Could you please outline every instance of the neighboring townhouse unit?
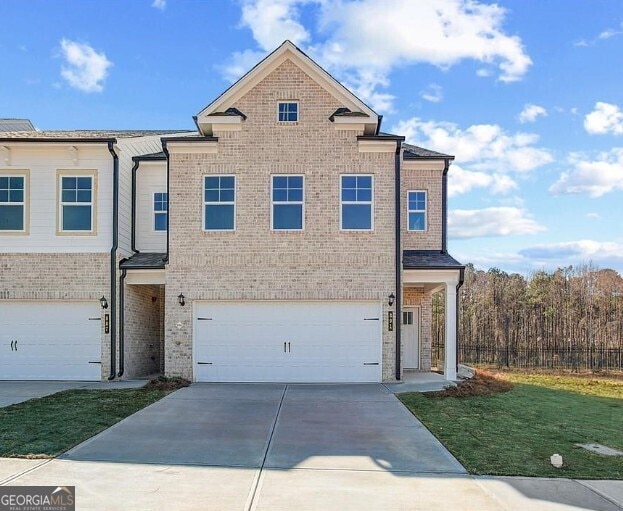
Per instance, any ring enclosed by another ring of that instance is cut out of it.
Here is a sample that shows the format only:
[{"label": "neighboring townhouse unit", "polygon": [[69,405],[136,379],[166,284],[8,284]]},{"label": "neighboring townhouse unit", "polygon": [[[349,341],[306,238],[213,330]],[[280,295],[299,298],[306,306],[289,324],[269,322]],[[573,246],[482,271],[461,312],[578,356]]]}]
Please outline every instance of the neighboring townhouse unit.
[{"label": "neighboring townhouse unit", "polygon": [[432,293],[446,290],[444,372],[446,379],[456,379],[457,295],[465,268],[447,253],[447,172],[453,157],[403,143],[404,137],[380,132],[381,118],[291,43],[287,41],[195,116],[197,132],[128,132],[108,133],[16,132],[0,134],[0,345],[4,351],[0,364],[0,379],[90,379],[145,376],[158,373],[209,382],[374,382],[400,380],[406,370],[431,370]]}]

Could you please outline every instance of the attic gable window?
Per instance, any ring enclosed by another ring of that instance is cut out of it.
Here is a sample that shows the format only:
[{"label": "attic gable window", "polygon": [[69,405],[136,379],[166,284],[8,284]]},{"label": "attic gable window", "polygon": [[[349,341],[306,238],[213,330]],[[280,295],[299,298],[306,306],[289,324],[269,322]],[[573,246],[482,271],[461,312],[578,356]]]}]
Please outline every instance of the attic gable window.
[{"label": "attic gable window", "polygon": [[278,102],[278,122],[298,122],[299,105],[298,102]]}]

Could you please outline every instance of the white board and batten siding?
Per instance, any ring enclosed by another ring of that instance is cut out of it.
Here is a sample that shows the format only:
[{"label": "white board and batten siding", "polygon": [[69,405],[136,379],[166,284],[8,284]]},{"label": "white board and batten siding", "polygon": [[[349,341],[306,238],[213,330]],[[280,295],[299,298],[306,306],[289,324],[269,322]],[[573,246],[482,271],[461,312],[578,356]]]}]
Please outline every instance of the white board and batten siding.
[{"label": "white board and batten siding", "polygon": [[381,382],[382,354],[382,328],[381,303],[371,301],[323,301],[277,302],[273,301],[233,302],[216,302],[200,301],[194,303],[194,361],[194,377],[196,381],[215,382],[296,382],[304,383],[325,382]]},{"label": "white board and batten siding", "polygon": [[99,381],[101,377],[101,309],[98,301],[0,301],[0,380],[72,380]]},{"label": "white board and batten siding", "polygon": [[140,164],[137,173],[136,181],[137,185],[136,202],[136,249],[142,252],[166,252],[166,231],[156,231],[154,228],[154,193],[167,192],[166,165],[166,161],[145,161]]}]

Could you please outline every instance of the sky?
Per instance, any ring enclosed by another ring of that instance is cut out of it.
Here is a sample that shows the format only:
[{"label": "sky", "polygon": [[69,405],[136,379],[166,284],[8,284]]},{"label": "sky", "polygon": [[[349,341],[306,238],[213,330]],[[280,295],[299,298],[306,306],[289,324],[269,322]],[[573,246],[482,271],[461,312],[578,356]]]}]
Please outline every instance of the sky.
[{"label": "sky", "polygon": [[591,262],[600,267],[623,271],[623,3],[619,0],[510,0],[496,3],[480,0],[79,0],[1,0],[0,5],[0,117],[30,118],[38,129],[194,129],[192,118],[235,80],[285,39],[290,39],[383,116],[383,131],[405,135],[409,142],[456,156],[449,175],[449,252],[458,259],[484,269],[491,267],[523,273]]}]

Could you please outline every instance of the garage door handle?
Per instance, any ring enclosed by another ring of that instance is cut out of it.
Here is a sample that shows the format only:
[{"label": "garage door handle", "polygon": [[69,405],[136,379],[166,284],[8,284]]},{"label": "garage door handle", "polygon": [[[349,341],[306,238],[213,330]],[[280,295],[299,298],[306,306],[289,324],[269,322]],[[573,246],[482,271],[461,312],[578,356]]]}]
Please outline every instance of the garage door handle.
[{"label": "garage door handle", "polygon": [[373,363],[363,363],[364,366],[377,366],[380,364],[377,362]]},{"label": "garage door handle", "polygon": [[198,365],[211,365],[214,363],[208,362],[197,362]]},{"label": "garage door handle", "polygon": [[92,364],[101,364],[101,361],[90,361],[87,363]]},{"label": "garage door handle", "polygon": [[377,318],[364,318],[365,321],[379,321],[380,318],[376,317]]},{"label": "garage door handle", "polygon": [[88,318],[88,320],[93,321],[101,321],[101,317],[92,317]]},{"label": "garage door handle", "polygon": [[200,317],[198,317],[197,320],[202,320],[207,321],[212,320],[212,318]]},{"label": "garage door handle", "polygon": [[11,351],[14,351],[14,341],[11,341]]},{"label": "garage door handle", "polygon": [[286,349],[286,347],[287,343],[286,342],[282,343],[284,344],[284,352],[288,351]]},{"label": "garage door handle", "polygon": [[14,351],[18,351],[18,342],[16,339],[14,342],[13,340],[14,346]]}]

